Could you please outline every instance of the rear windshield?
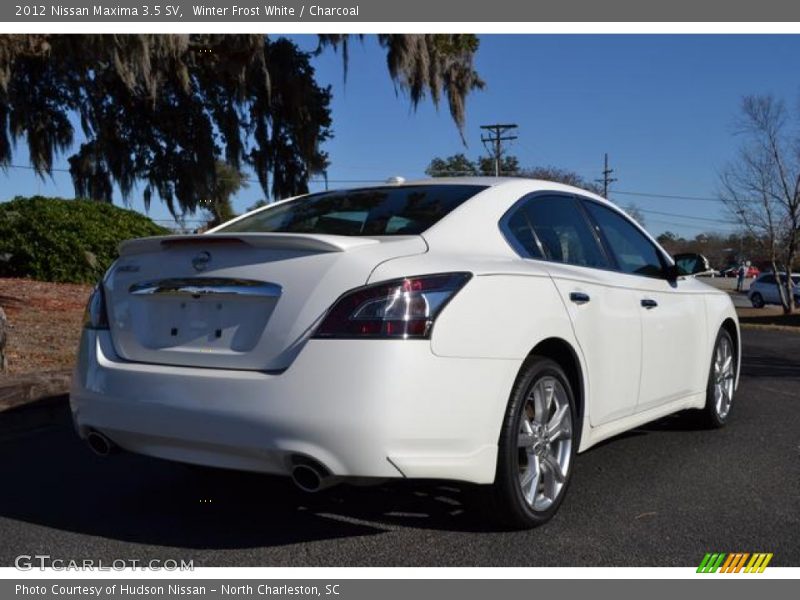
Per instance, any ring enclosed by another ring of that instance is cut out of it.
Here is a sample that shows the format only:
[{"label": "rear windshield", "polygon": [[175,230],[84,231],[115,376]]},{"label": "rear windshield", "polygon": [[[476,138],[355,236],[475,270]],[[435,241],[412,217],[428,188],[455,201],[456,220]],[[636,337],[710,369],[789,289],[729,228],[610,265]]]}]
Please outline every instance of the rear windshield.
[{"label": "rear windshield", "polygon": [[412,235],[423,232],[465,201],[486,188],[474,185],[444,185],[382,187],[319,193],[300,198],[257,212],[223,228],[218,232],[271,232],[329,234],[352,236]]}]

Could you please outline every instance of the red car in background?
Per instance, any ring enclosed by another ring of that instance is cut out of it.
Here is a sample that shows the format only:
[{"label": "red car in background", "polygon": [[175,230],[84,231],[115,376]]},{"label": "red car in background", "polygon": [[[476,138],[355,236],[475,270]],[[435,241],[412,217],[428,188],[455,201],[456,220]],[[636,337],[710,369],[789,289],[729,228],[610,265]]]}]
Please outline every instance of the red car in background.
[{"label": "red car in background", "polygon": [[[733,266],[720,271],[720,276],[725,277],[732,278],[736,278],[738,274],[739,267]],[[746,271],[745,278],[755,278],[760,275],[760,271],[757,267],[753,266],[749,266]]]}]

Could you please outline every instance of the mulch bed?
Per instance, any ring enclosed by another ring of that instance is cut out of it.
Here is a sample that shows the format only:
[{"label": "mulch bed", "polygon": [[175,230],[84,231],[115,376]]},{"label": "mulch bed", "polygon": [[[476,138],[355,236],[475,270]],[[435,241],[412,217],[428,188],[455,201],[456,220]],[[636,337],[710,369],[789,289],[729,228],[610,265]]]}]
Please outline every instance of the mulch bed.
[{"label": "mulch bed", "polygon": [[74,363],[82,325],[83,314],[92,286],[80,284],[58,284],[22,279],[0,278],[0,301],[8,320],[8,338],[6,350],[8,370],[0,375],[0,380],[20,374],[41,374],[45,372],[61,372],[70,370]]}]

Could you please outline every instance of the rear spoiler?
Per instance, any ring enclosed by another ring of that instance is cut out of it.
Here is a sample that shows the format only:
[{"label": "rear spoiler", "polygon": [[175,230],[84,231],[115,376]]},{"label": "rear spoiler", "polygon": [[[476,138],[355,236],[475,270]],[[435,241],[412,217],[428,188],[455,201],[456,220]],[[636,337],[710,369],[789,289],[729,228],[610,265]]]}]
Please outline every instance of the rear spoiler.
[{"label": "rear spoiler", "polygon": [[269,233],[211,234],[157,236],[128,240],[119,245],[119,256],[127,256],[161,251],[171,248],[190,247],[203,248],[222,245],[231,246],[245,246],[262,249],[303,250],[314,252],[343,252],[358,247],[380,243],[375,238],[315,234]]}]

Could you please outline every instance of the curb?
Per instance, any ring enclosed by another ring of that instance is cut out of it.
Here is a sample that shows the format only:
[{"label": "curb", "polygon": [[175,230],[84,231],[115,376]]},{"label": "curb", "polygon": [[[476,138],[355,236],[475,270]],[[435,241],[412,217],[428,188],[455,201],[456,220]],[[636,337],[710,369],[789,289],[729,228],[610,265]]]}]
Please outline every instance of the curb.
[{"label": "curb", "polygon": [[781,332],[793,334],[800,334],[800,327],[796,326],[765,323],[758,323],[740,322],[740,328],[745,329],[767,331]]},{"label": "curb", "polygon": [[10,409],[19,407],[34,403],[44,398],[59,396],[68,394],[72,372],[68,370],[61,370],[32,374],[28,374],[16,376],[0,377],[0,414]]},{"label": "curb", "polygon": [[64,422],[65,417],[68,413],[68,394],[71,376],[70,371],[54,371],[42,373],[5,377],[0,378],[0,440],[9,435],[14,436],[19,433],[38,429]]}]

